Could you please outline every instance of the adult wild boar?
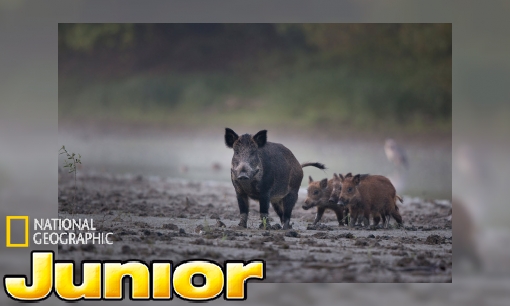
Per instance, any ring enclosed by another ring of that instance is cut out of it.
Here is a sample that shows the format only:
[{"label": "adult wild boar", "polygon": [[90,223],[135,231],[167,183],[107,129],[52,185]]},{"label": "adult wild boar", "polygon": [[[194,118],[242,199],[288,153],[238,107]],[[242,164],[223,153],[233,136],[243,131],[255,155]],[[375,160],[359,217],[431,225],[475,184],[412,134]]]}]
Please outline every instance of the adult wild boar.
[{"label": "adult wild boar", "polygon": [[268,212],[270,202],[281,221],[284,230],[291,228],[290,221],[292,210],[298,198],[298,192],[303,176],[302,167],[313,166],[325,170],[325,165],[318,163],[310,163],[300,164],[289,149],[281,144],[267,141],[267,130],[262,130],[254,135],[246,134],[239,136],[230,128],[225,129],[225,145],[234,150],[231,167],[231,179],[236,192],[240,215],[239,225],[246,228],[249,208],[249,198],[259,201],[261,222],[260,227],[269,227]]}]

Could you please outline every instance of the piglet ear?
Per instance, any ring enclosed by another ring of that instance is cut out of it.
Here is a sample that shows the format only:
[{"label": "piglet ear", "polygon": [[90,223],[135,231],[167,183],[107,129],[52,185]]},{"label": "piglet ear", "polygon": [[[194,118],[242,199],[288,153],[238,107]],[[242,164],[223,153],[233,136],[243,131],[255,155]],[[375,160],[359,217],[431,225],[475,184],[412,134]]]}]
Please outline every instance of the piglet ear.
[{"label": "piglet ear", "polygon": [[226,128],[225,131],[225,143],[227,147],[232,148],[234,143],[239,137],[232,129],[228,128]]},{"label": "piglet ear", "polygon": [[350,172],[346,174],[345,177],[345,178],[352,177],[352,172],[351,174]]},{"label": "piglet ear", "polygon": [[339,174],[339,177],[338,175],[340,182],[343,182],[345,178],[344,177],[342,174]]},{"label": "piglet ear", "polygon": [[320,184],[320,188],[322,189],[326,189],[327,188],[327,184],[328,182],[327,178],[323,178],[325,179],[321,180]]},{"label": "piglet ear", "polygon": [[356,186],[359,185],[360,181],[361,177],[360,179],[360,174],[358,174],[353,177],[353,182]]},{"label": "piglet ear", "polygon": [[333,176],[335,180],[339,180],[339,176],[335,173],[334,172]]},{"label": "piglet ear", "polygon": [[260,131],[252,137],[256,144],[257,144],[258,148],[261,148],[266,144],[267,140],[267,130],[262,130]]},{"label": "piglet ear", "polygon": [[310,175],[309,177],[309,183],[312,183],[313,181],[313,179]]}]

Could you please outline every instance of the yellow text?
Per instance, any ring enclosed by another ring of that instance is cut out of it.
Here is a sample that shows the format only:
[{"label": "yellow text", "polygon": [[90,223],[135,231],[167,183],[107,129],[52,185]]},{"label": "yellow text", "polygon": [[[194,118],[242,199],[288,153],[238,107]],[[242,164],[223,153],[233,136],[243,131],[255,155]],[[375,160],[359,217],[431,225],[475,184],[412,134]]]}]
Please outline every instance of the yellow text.
[{"label": "yellow text", "polygon": [[[181,262],[172,272],[172,261],[152,261],[150,267],[138,260],[122,261],[83,261],[81,269],[81,285],[74,282],[75,263],[71,261],[54,261],[54,253],[50,251],[32,251],[31,269],[32,281],[29,285],[26,276],[20,275],[8,275],[4,277],[4,288],[8,296],[15,300],[26,301],[36,301],[45,300],[53,291],[62,300],[66,301],[87,300],[120,300],[124,298],[123,283],[124,276],[130,278],[130,300],[172,300],[172,293],[176,293],[181,299],[196,301],[205,301],[217,298],[225,291],[224,299],[229,300],[241,300],[246,299],[246,287],[248,279],[258,279],[263,280],[265,276],[265,264],[262,260],[242,261],[226,261],[224,271],[220,265],[214,262],[205,260],[196,260]],[[203,285],[197,286],[192,283],[195,275],[202,275],[205,281]]]}]

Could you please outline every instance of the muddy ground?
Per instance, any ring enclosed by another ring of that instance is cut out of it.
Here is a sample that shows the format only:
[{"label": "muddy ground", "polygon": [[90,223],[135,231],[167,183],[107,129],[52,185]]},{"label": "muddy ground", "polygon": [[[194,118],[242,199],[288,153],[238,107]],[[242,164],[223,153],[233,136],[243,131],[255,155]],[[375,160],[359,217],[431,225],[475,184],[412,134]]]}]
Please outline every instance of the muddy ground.
[{"label": "muddy ground", "polygon": [[[220,182],[195,182],[156,177],[88,173],[77,177],[75,197],[73,177],[66,174],[59,174],[59,218],[92,218],[98,231],[114,233],[112,245],[60,245],[58,258],[80,261],[87,259],[139,259],[148,262],[155,259],[173,260],[174,264],[191,259],[208,259],[220,262],[233,259],[243,260],[262,259],[266,262],[266,282],[452,282],[452,239],[451,222],[446,218],[451,206],[450,202],[404,197],[404,203],[399,205],[406,229],[371,229],[340,227],[333,212],[327,210],[319,226],[311,227],[316,208],[306,211],[301,208],[306,195],[306,190],[301,191],[292,216],[293,230],[259,230],[258,202],[250,200],[250,213],[247,230],[238,228],[239,214],[234,189],[231,184]],[[271,224],[277,224],[277,216],[270,207]]]}]

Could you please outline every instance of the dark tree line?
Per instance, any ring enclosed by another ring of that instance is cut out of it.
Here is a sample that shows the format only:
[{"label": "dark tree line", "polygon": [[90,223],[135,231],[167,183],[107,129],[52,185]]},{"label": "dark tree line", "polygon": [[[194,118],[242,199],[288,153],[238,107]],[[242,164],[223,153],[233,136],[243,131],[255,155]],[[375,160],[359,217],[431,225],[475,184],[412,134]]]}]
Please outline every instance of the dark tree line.
[{"label": "dark tree line", "polygon": [[261,79],[276,79],[296,74],[309,74],[322,69],[343,69],[349,71],[348,79],[365,80],[348,86],[344,93],[352,89],[351,99],[363,91],[362,103],[366,103],[376,113],[390,103],[389,111],[398,112],[398,117],[403,118],[417,111],[432,117],[451,118],[451,95],[452,31],[451,24],[59,24],[59,72],[61,76],[81,74],[99,78],[118,78],[141,73],[159,75],[167,73],[216,72],[232,75],[246,80]]}]

